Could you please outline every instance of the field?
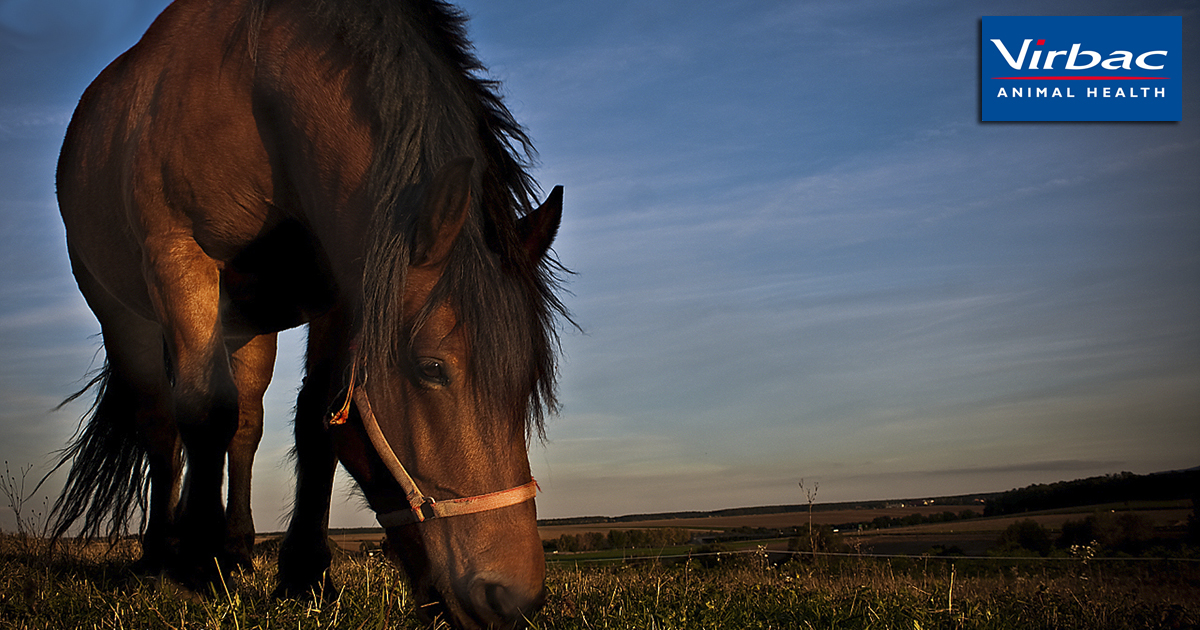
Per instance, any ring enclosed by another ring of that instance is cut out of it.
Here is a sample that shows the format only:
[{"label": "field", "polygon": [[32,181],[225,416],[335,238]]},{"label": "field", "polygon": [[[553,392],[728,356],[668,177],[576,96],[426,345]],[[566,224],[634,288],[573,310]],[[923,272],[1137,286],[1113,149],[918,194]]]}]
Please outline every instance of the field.
[{"label": "field", "polygon": [[[1030,513],[1014,516],[969,519],[904,527],[841,532],[846,542],[860,553],[889,554],[922,554],[937,544],[945,547],[956,546],[969,555],[980,555],[995,544],[997,537],[1008,527],[1019,520],[1032,520],[1056,533],[1065,522],[1082,520],[1096,511],[1135,512],[1157,527],[1179,529],[1185,526],[1191,507],[1190,501],[1090,506]],[[543,540],[551,540],[564,534],[607,533],[611,530],[668,527],[683,528],[699,533],[728,531],[737,528],[756,528],[779,529],[803,526],[808,523],[808,514],[800,512],[725,517],[651,520],[615,523],[548,526],[539,528]],[[856,510],[817,510],[812,513],[812,522],[817,525],[837,525],[859,522],[868,522],[879,517],[899,518],[915,514],[926,516],[950,511],[957,513],[968,509],[979,514],[978,506],[949,505],[917,506]],[[776,542],[768,545],[772,550],[786,547],[785,543]]]},{"label": "field", "polygon": [[[670,519],[651,519],[619,523],[546,526],[539,528],[543,539],[555,538],[564,533],[575,534],[594,531],[605,533],[613,529],[675,527],[701,531],[723,530],[741,527],[768,528],[786,528],[808,522],[808,514],[804,512],[788,512],[784,513],[738,516],[723,516]],[[884,508],[865,510],[846,509],[842,510],[817,510],[812,513],[812,519],[815,524],[837,524],[871,520],[880,516],[901,517],[916,513],[924,515],[940,513],[948,509],[957,511],[965,509],[980,510],[975,506],[947,506],[943,505],[929,506],[917,506]]]},{"label": "field", "polygon": [[[807,557],[772,563],[767,552],[754,553],[760,542],[749,542],[747,552],[618,563],[589,562],[584,555],[556,554],[547,572],[547,606],[530,621],[533,628],[838,628],[924,628],[967,629],[1016,628],[1200,628],[1200,563],[1183,560],[1106,560],[1078,558],[994,560],[937,557],[875,558],[864,556]],[[333,603],[273,601],[274,561],[269,535],[261,546],[254,573],[239,575],[210,594],[198,594],[180,589],[168,580],[134,576],[128,570],[137,550],[133,542],[109,550],[102,546],[49,553],[37,538],[0,537],[0,628],[38,629],[47,628],[425,628],[413,616],[413,605],[400,573],[381,556],[357,552],[362,543],[378,542],[378,532],[336,533],[332,539],[348,552],[338,555],[333,572],[343,590]],[[950,535],[949,523],[867,533],[862,542],[882,537],[915,540],[918,548]],[[969,519],[953,527],[972,526],[961,535],[988,536],[1008,525],[1005,519]],[[1170,505],[1161,510],[1143,510],[1167,525],[1184,512]],[[737,522],[706,523],[712,529],[762,525]],[[1035,516],[1050,523],[1064,515],[1042,514]],[[618,528],[649,527],[649,522],[621,524]],[[546,531],[549,540],[562,532]]]},{"label": "field", "polygon": [[[1001,567],[937,560],[846,560],[770,565],[754,554],[665,564],[651,563],[611,566],[551,565],[548,577],[549,602],[531,621],[533,628],[979,628],[1194,628],[1200,620],[1200,576],[1194,564],[1154,563],[1011,563]],[[21,550],[16,540],[6,539],[0,578],[0,627],[28,629],[55,628],[423,628],[413,618],[412,604],[399,573],[381,558],[348,554],[337,561],[334,574],[344,590],[332,604],[271,600],[272,568],[269,556],[259,557],[256,573],[241,576],[206,597],[183,591],[166,581],[130,576],[128,548],[103,555],[95,550],[53,557]]]}]

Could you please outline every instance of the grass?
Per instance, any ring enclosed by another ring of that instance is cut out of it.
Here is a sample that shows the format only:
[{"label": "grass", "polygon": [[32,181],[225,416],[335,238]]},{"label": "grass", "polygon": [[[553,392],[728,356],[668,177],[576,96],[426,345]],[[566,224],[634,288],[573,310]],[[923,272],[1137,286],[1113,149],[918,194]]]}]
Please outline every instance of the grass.
[{"label": "grass", "polygon": [[383,558],[362,556],[339,561],[333,569],[336,580],[345,587],[333,602],[323,602],[320,596],[309,601],[275,600],[270,596],[274,585],[274,558],[262,554],[255,559],[255,572],[239,574],[209,593],[199,594],[182,589],[169,580],[135,575],[129,570],[137,550],[123,546],[109,550],[102,546],[52,553],[43,549],[31,553],[11,538],[0,545],[0,628],[42,629],[75,628],[169,628],[176,629],[209,628],[420,628],[412,619],[412,603],[400,572]]},{"label": "grass", "polygon": [[1004,571],[971,564],[965,575],[949,562],[884,562],[856,559],[836,563],[790,564],[773,567],[741,557],[724,566],[702,568],[695,562],[664,566],[658,564],[562,568],[551,573],[549,603],[534,625],[538,628],[955,628],[1195,628],[1198,619],[1196,571],[1162,580],[1148,567],[1118,574],[1076,566],[1054,572],[1040,566],[1010,567]]},{"label": "grass", "polygon": [[[909,629],[1074,628],[1195,628],[1200,622],[1200,568],[1194,562],[1163,566],[1153,563],[991,563],[935,559],[885,561],[855,558],[771,566],[755,555],[721,556],[717,561],[644,562],[620,564],[556,563],[548,567],[546,608],[530,621],[536,629],[715,628]],[[423,628],[413,617],[413,603],[400,573],[383,558],[354,554],[339,558],[332,571],[344,590],[330,603],[272,600],[274,573],[273,557],[259,555],[254,574],[241,574],[204,597],[178,588],[168,581],[133,576],[128,570],[136,549],[130,547],[78,549],[51,553],[30,537],[0,537],[0,628],[97,628],[243,629],[262,628]]]}]

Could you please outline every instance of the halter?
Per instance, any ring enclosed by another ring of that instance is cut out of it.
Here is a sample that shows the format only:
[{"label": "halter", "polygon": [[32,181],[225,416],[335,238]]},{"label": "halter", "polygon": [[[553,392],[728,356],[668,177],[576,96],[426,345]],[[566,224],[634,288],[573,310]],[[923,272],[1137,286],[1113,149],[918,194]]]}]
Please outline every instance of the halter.
[{"label": "halter", "polygon": [[377,453],[393,477],[405,492],[410,508],[376,514],[377,521],[384,527],[394,527],[423,522],[427,520],[483,512],[519,504],[534,498],[539,488],[535,479],[523,485],[487,494],[439,501],[422,493],[397,457],[384,436],[373,413],[365,387],[355,387],[356,366],[351,370],[350,384],[346,400],[341,408],[329,421],[330,425],[344,425],[348,418],[351,399],[356,404],[369,438]]}]

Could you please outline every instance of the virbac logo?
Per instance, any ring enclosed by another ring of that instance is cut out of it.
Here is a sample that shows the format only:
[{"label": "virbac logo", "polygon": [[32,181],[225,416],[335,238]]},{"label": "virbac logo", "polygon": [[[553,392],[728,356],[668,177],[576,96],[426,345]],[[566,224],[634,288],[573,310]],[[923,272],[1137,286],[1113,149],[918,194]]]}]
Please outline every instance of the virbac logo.
[{"label": "virbac logo", "polygon": [[983,37],[981,56],[982,120],[988,121],[1179,121],[1182,110],[1181,70],[1182,26],[1181,17],[1091,17],[986,17],[982,19]]},{"label": "virbac logo", "polygon": [[[1142,53],[1135,58],[1131,51],[1113,51],[1108,59],[1101,61],[1103,55],[1094,51],[1081,49],[1082,43],[1071,44],[1070,50],[1048,50],[1040,70],[1053,70],[1056,57],[1067,56],[1064,70],[1087,70],[1099,64],[1102,68],[1110,70],[1131,69],[1131,63],[1145,70],[1162,70],[1164,65],[1152,65],[1146,60],[1153,56],[1168,56],[1168,50],[1158,50]],[[1005,60],[1014,69],[1021,71],[1032,39],[1025,39],[1018,55],[1015,59],[999,38],[991,40]],[[1042,50],[1034,50],[1027,68],[1031,70],[1039,69],[1038,63],[1042,56]],[[1079,55],[1086,55],[1091,60],[1082,66],[1078,64]],[[1046,39],[1039,39],[1036,46],[1045,46]]]}]

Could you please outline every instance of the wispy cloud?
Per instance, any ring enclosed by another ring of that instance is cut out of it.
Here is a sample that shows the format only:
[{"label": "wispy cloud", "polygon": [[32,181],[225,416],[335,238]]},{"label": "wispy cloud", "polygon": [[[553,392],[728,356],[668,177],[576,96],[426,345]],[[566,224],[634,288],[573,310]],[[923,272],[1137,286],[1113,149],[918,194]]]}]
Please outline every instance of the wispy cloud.
[{"label": "wispy cloud", "polygon": [[71,110],[50,111],[28,106],[23,107],[8,107],[0,108],[0,140],[37,137],[51,132],[61,137],[71,117]]}]

